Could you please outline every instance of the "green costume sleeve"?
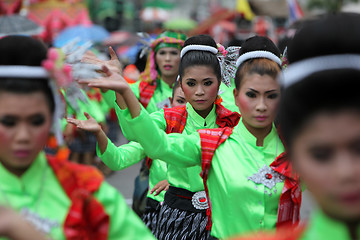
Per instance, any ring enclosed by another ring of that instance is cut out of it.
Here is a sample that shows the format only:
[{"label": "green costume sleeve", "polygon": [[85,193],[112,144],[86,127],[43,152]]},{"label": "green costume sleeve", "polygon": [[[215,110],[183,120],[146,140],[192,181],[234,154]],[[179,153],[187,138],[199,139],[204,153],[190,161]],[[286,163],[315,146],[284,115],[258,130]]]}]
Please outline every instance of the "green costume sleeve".
[{"label": "green costume sleeve", "polygon": [[[117,147],[108,139],[107,148],[102,155],[97,145],[97,154],[100,158],[110,169],[115,170],[120,170],[124,169],[141,161],[146,157],[144,150],[140,144],[135,142],[131,142]],[[147,196],[157,201],[162,202],[164,199],[164,192],[156,196],[152,195],[150,191],[159,181],[166,179],[166,175],[167,169],[166,163],[155,159],[153,160],[149,177],[149,192]],[[157,124],[157,128],[162,129],[160,130],[165,131],[166,127],[166,123],[163,111],[158,111],[160,112],[153,113],[152,116]]]},{"label": "green costume sleeve", "polygon": [[103,204],[105,211],[109,214],[110,218],[109,235],[108,240],[132,239],[155,239],[151,233],[136,214],[131,210],[129,208],[123,198],[116,189],[111,186],[106,182],[103,182],[101,186],[98,191],[94,194],[97,200]]},{"label": "green costume sleeve", "polygon": [[133,84],[130,84],[130,87],[138,100],[140,96],[140,94],[139,85],[141,81],[138,81]]},{"label": "green costume sleeve", "polygon": [[115,92],[111,90],[107,90],[109,91],[103,92],[101,91],[102,96],[105,101],[109,106],[111,108],[113,108],[115,103],[116,98],[115,96]]},{"label": "green costume sleeve", "polygon": [[96,100],[91,100],[91,99],[87,97],[88,101],[87,103],[79,102],[80,109],[82,116],[84,112],[88,112],[98,123],[103,122],[105,122],[105,115],[100,106]]},{"label": "green costume sleeve", "polygon": [[132,141],[134,140],[134,135],[131,129],[128,125],[127,121],[125,119],[126,116],[131,118],[130,112],[126,109],[122,110],[115,102],[114,107],[115,111],[118,118],[119,124],[121,128],[122,132],[124,136],[127,140]]},{"label": "green costume sleeve", "polygon": [[143,149],[139,143],[133,142],[116,147],[108,138],[108,143],[105,151],[102,155],[97,144],[96,151],[97,155],[110,169],[115,171],[124,169],[133,165],[141,161],[145,156]]},{"label": "green costume sleeve", "polygon": [[[131,142],[117,147],[108,139],[107,148],[102,155],[99,148],[97,144],[96,152],[98,156],[110,169],[115,170],[121,170],[133,165],[139,162],[146,157],[144,151],[144,150],[140,144],[135,142]],[[166,122],[164,118],[164,114],[163,110],[151,114],[152,119],[156,122],[158,128],[165,131],[166,127]],[[118,108],[118,110],[125,112],[125,111]],[[124,120],[125,124],[128,123]],[[126,128],[130,130],[132,129]]]},{"label": "green costume sleeve", "polygon": [[186,135],[174,133],[172,134],[166,134],[164,131],[160,130],[147,112],[142,110],[140,116],[133,119],[128,119],[128,125],[131,129],[137,142],[141,144],[147,156],[153,159],[163,159],[167,162],[179,166],[187,167],[201,164],[201,153],[200,138],[197,132],[190,135]]},{"label": "green costume sleeve", "polygon": [[[131,119],[131,115],[128,109],[123,110],[117,105],[116,104],[115,109],[116,113],[118,117],[120,126],[122,130],[122,132],[125,138],[130,141],[134,141],[135,137],[132,129],[129,125],[128,121],[125,119]],[[164,109],[151,113],[151,117],[154,121],[158,128],[164,131],[166,130],[166,125],[167,127],[166,121],[164,118]],[[143,111],[147,112],[145,108],[141,105],[141,111]]]}]

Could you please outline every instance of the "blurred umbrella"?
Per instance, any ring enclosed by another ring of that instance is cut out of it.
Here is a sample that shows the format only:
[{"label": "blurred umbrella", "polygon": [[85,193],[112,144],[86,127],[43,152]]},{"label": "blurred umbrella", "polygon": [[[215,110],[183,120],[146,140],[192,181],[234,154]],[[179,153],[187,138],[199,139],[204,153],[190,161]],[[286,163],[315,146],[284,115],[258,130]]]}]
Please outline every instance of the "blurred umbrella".
[{"label": "blurred umbrella", "polygon": [[134,34],[130,32],[124,31],[114,31],[116,32],[111,32],[109,37],[104,40],[103,43],[105,45],[109,45],[107,46],[114,45],[123,45],[136,43],[138,41],[138,37]]},{"label": "blurred umbrella", "polygon": [[41,33],[44,29],[29,19],[25,17],[16,14],[14,15],[8,15],[0,16],[0,37],[8,35],[19,35],[17,34],[26,35],[36,35]]},{"label": "blurred umbrella", "polygon": [[162,8],[152,7],[146,7],[141,11],[140,16],[141,19],[146,22],[153,22],[151,21],[163,22],[170,18],[170,12],[167,10]]},{"label": "blurred umbrella", "polygon": [[76,38],[79,38],[79,43],[80,45],[88,41],[93,41],[91,42],[97,43],[102,42],[102,41],[110,36],[110,34],[104,27],[97,25],[77,25],[72,27],[68,27],[58,34],[53,43],[55,47],[61,47],[63,46],[70,41]]},{"label": "blurred umbrella", "polygon": [[117,56],[118,54],[119,59],[125,63],[131,63],[129,64],[135,63],[138,52],[141,51],[141,45],[135,45],[131,46],[122,46],[117,48],[116,50]]},{"label": "blurred umbrella", "polygon": [[174,19],[166,21],[163,26],[167,29],[170,30],[182,30],[187,31],[193,29],[197,26],[197,22],[191,19],[187,18],[180,18],[178,19]]}]

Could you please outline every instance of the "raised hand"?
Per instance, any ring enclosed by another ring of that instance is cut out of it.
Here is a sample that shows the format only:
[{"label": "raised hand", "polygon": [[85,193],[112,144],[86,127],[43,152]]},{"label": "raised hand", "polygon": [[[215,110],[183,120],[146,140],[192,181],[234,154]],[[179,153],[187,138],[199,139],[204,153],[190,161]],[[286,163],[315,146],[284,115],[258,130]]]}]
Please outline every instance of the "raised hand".
[{"label": "raised hand", "polygon": [[166,179],[164,180],[163,180],[159,182],[151,189],[150,194],[153,194],[155,192],[154,196],[155,196],[159,195],[162,191],[166,191],[168,190],[170,185]]},{"label": "raised hand", "polygon": [[102,66],[102,70],[105,75],[105,77],[92,79],[82,80],[77,81],[82,84],[88,84],[89,87],[95,87],[108,90],[113,90],[121,94],[123,94],[125,90],[131,90],[129,85],[124,78],[120,75],[111,71],[110,69],[105,66]]},{"label": "raised hand", "polygon": [[[112,72],[121,75],[122,73],[122,67],[123,67],[116,54],[112,47],[109,47],[110,58],[111,59],[106,61],[98,58],[97,57],[93,52],[89,51],[87,51],[84,55],[81,60],[81,62],[94,64],[100,67],[105,66]],[[100,73],[102,73],[101,70]]]},{"label": "raised hand", "polygon": [[67,118],[67,122],[72,124],[76,126],[78,129],[90,132],[96,134],[102,131],[100,124],[92,117],[87,113],[85,112],[84,114],[87,119],[88,120],[80,120],[72,118]]}]

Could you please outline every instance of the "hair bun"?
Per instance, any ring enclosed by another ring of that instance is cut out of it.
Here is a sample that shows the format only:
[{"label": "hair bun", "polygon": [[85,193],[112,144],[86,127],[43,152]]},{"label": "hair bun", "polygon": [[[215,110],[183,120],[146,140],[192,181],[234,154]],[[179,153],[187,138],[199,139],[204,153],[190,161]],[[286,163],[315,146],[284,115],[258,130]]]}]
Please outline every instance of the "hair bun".
[{"label": "hair bun", "polygon": [[288,59],[290,64],[298,61],[319,56],[342,54],[352,53],[353,54],[360,54],[360,49],[359,45],[360,39],[360,29],[358,25],[360,21],[360,14],[352,13],[340,13],[338,14],[333,14],[324,16],[314,21],[305,22],[295,35],[288,47]]},{"label": "hair bun", "polygon": [[275,55],[280,58],[281,53],[277,46],[272,42],[269,38],[261,36],[255,36],[250,38],[249,38],[243,43],[239,52],[239,55],[246,54],[244,53],[255,51],[265,51],[273,53]]}]

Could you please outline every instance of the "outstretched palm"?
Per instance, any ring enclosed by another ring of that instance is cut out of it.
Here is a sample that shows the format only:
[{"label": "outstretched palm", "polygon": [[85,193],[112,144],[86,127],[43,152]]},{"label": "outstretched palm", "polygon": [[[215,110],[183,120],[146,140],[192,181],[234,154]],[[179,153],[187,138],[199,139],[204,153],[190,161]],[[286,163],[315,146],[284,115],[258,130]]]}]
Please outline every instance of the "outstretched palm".
[{"label": "outstretched palm", "polygon": [[72,118],[67,118],[67,122],[75,125],[78,129],[90,132],[95,134],[101,131],[101,127],[97,121],[87,113],[84,113],[85,117],[86,115],[87,120],[80,120]]},{"label": "outstretched palm", "polygon": [[116,73],[112,72],[105,66],[103,66],[102,69],[105,75],[104,77],[100,78],[84,80],[79,80],[79,83],[83,83],[88,84],[89,87],[95,87],[103,89],[112,90],[117,92],[121,94],[126,90],[129,89],[129,85],[124,78],[120,75]]},{"label": "outstretched palm", "polygon": [[122,65],[117,56],[115,52],[112,47],[109,47],[109,52],[111,57],[109,61],[108,59],[107,61],[99,59],[93,52],[89,51],[87,51],[84,55],[81,60],[81,62],[93,64],[99,66],[99,67],[106,66],[111,72],[119,74],[122,74]]}]

